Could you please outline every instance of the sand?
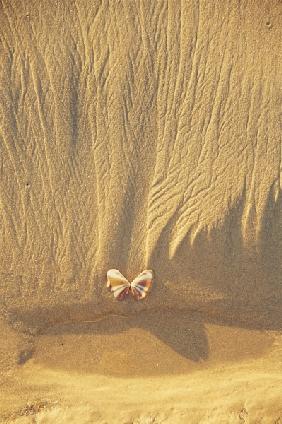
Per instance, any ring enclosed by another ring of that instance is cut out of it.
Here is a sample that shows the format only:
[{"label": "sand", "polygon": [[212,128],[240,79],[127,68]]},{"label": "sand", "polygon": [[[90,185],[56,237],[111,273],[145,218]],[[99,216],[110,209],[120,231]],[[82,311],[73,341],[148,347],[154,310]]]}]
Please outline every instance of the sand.
[{"label": "sand", "polygon": [[[281,4],[278,0],[168,1],[0,0],[0,230],[0,418],[3,422],[146,423],[272,423],[282,421],[281,370],[282,285],[281,142]],[[130,281],[144,269],[154,269],[154,288],[143,302],[116,302],[106,288],[106,271],[117,267]]]},{"label": "sand", "polygon": [[36,337],[31,358],[23,364],[18,364],[16,371],[8,372],[3,380],[1,410],[3,422],[28,423],[70,423],[133,423],[137,424],[162,423],[279,423],[281,418],[282,354],[282,333],[272,331],[252,330],[204,322],[199,314],[184,311],[180,314],[169,310],[165,319],[161,313],[144,313],[136,317],[106,316],[92,323],[62,324],[46,329],[44,334]]}]

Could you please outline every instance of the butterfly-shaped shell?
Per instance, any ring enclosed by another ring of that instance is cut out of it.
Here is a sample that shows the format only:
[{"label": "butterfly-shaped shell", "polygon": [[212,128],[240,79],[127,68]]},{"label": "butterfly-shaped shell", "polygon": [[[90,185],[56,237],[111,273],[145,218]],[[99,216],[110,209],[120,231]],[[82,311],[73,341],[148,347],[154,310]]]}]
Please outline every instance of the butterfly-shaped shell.
[{"label": "butterfly-shaped shell", "polygon": [[152,270],[146,270],[139,274],[130,284],[128,281],[117,269],[112,269],[107,272],[107,287],[114,293],[114,297],[119,300],[123,300],[131,292],[133,296],[136,300],[140,300],[145,298],[152,284]]}]

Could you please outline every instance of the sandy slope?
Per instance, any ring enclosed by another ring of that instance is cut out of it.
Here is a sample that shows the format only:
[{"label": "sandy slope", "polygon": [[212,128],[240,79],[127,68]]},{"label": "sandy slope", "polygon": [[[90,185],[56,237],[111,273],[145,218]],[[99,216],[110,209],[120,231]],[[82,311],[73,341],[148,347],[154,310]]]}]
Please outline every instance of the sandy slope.
[{"label": "sandy slope", "polygon": [[[114,0],[0,0],[0,318],[1,322],[0,367],[1,380],[0,405],[2,417],[12,416],[20,422],[34,422],[33,418],[19,417],[29,411],[38,414],[37,422],[171,422],[279,422],[281,370],[282,283],[281,142],[279,121],[281,105],[281,2],[277,0],[218,0],[214,1]],[[105,274],[109,267],[119,268],[130,280],[145,268],[152,268],[155,274],[153,290],[144,302],[115,302],[105,286]]]},{"label": "sandy slope", "polygon": [[0,295],[7,308],[18,314],[51,320],[56,313],[85,319],[94,314],[119,310],[105,290],[105,273],[109,267],[117,267],[130,279],[147,266],[154,269],[157,289],[144,307],[176,306],[201,307],[214,299],[224,316],[225,310],[255,308],[281,309],[282,228],[280,182],[281,155],[279,126],[281,69],[281,3],[277,0],[196,2],[184,1],[120,1],[106,2],[80,0],[53,2],[2,0],[0,11],[1,60],[0,64],[1,184]]}]

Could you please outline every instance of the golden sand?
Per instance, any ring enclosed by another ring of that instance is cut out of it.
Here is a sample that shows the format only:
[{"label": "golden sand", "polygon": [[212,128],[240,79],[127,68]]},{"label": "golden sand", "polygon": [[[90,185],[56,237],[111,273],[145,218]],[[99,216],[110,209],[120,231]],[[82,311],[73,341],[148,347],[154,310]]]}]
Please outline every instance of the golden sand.
[{"label": "golden sand", "polygon": [[[4,421],[20,423],[49,423],[145,423],[225,423],[256,422],[271,423],[278,422],[281,415],[282,355],[282,339],[278,332],[248,329],[207,323],[197,314],[186,311],[179,312],[167,312],[165,319],[160,313],[144,313],[137,317],[123,317],[113,316],[101,318],[93,323],[65,324],[46,329],[45,333],[37,336],[32,347],[32,358],[8,372],[3,380],[1,412]],[[19,344],[14,342],[10,349],[15,350]]]},{"label": "golden sand", "polygon": [[[15,423],[96,423],[105,424],[282,423],[282,340],[282,297],[281,130],[279,122],[281,106],[281,2],[277,0],[181,0],[55,0],[1,0],[0,5],[0,175],[0,421]],[[153,269],[155,277],[152,291],[143,302],[116,302],[106,288],[106,271],[117,267],[130,282],[144,269]]]}]

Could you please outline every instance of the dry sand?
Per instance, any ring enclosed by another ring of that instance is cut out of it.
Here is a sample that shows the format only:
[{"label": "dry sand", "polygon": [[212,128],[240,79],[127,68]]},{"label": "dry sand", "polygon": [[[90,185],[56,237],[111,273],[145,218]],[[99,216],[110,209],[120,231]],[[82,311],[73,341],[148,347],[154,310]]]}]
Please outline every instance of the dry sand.
[{"label": "dry sand", "polygon": [[[223,423],[282,423],[282,261],[281,144],[279,119],[281,107],[281,51],[282,5],[279,0],[186,0],[100,0],[0,0],[0,7],[0,326],[0,419],[4,422],[29,423]],[[145,268],[153,269],[155,274],[153,290],[144,302],[115,302],[106,289],[105,275],[109,268],[117,268],[130,280]]]},{"label": "dry sand", "polygon": [[[282,336],[277,332],[246,329],[204,322],[199,314],[183,311],[179,313],[168,311],[165,316],[161,313],[143,313],[135,317],[108,316],[102,317],[94,323],[62,324],[45,330],[32,345],[28,339],[22,344],[20,352],[33,351],[32,358],[3,375],[1,412],[3,422],[28,423],[139,423],[278,423],[282,413],[281,395],[282,379]],[[9,337],[10,343],[9,350],[16,351],[20,342]]]}]

